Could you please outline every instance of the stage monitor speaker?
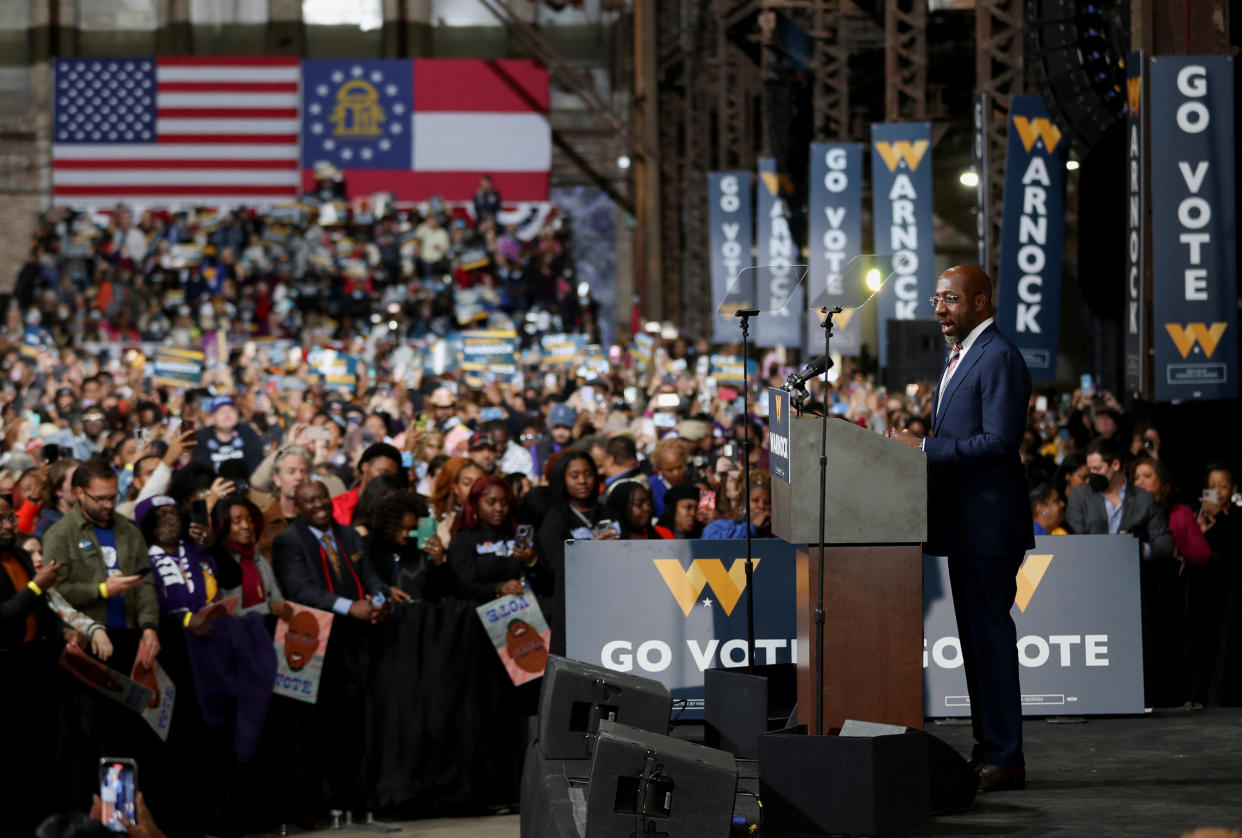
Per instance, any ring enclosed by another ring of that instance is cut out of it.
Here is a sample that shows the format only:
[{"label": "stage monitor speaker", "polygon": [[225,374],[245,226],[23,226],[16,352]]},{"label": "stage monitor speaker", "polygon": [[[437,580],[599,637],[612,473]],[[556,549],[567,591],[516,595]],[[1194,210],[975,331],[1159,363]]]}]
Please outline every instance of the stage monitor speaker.
[{"label": "stage monitor speaker", "polygon": [[890,320],[887,324],[887,336],[888,350],[885,383],[890,391],[903,390],[906,385],[921,380],[937,383],[943,370],[946,355],[944,340],[938,323],[934,318],[909,320]]},{"label": "stage monitor speaker", "polygon": [[738,773],[734,757],[722,751],[608,721],[600,721],[588,785],[585,838],[718,838],[729,835]]},{"label": "stage monitor speaker", "polygon": [[764,827],[778,833],[882,835],[913,829],[923,823],[930,815],[928,752],[924,739],[913,731],[879,736],[800,736],[780,732],[759,736],[759,761],[761,796],[764,807]]},{"label": "stage monitor speaker", "polygon": [[710,669],[705,671],[705,717],[704,740],[707,746],[725,750],[742,759],[756,759],[758,754],[758,739],[760,735],[784,726],[796,702],[797,678],[796,663],[760,666],[753,669]]},{"label": "stage monitor speaker", "polygon": [[636,728],[662,733],[667,732],[671,713],[671,697],[666,687],[657,681],[601,668],[556,656],[549,655],[541,687],[539,706],[539,738],[545,759],[587,759],[591,757],[595,736],[600,720],[618,721]]}]

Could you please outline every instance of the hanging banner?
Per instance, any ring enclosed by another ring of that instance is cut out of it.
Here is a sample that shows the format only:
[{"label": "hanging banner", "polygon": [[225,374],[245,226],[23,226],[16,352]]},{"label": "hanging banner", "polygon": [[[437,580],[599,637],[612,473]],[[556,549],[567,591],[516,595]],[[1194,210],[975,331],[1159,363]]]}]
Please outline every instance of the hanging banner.
[{"label": "hanging banner", "polygon": [[[808,193],[808,297],[813,302],[827,289],[831,296],[829,306],[857,306],[861,301],[857,294],[851,294],[842,285],[842,272],[851,259],[860,254],[862,249],[862,223],[863,149],[860,143],[812,143],[810,151],[810,177]],[[836,318],[830,351],[846,356],[858,356],[861,350],[861,318],[852,317],[852,312],[844,312]],[[817,310],[808,313],[806,352],[808,358],[824,352],[824,334],[821,327],[822,317]]]},{"label": "hanging banner", "polygon": [[[794,240],[791,204],[794,188],[788,176],[777,172],[775,158],[763,157],[758,160],[759,179],[756,205],[757,219],[756,230],[757,244],[756,277],[759,284],[757,303],[762,313],[754,319],[753,344],[759,347],[801,347],[805,288],[793,286],[799,281],[801,272],[792,266],[800,264],[798,243]],[[733,330],[736,335],[737,326],[734,320]]]},{"label": "hanging banner", "polygon": [[1155,396],[1157,402],[1236,398],[1238,364],[1234,134],[1234,87],[1232,58],[1217,56],[1153,56],[1150,63],[1152,254],[1153,279],[1153,329]]},{"label": "hanging banner", "polygon": [[1055,381],[1056,372],[1065,217],[1065,161],[1068,144],[1052,121],[1040,96],[1015,95],[1011,98],[1005,168],[1003,229],[997,287],[997,322],[1000,329],[1018,345],[1034,381]]},{"label": "hanging banner", "polygon": [[1126,394],[1143,394],[1145,379],[1145,313],[1143,307],[1146,227],[1144,145],[1146,138],[1143,101],[1143,55],[1138,51],[1130,53],[1127,62],[1127,160],[1126,299],[1124,347],[1124,385]]},{"label": "hanging banner", "polygon": [[935,284],[933,233],[931,131],[929,122],[872,124],[872,158],[874,245],[876,253],[894,254],[899,268],[878,299],[878,354],[881,366],[887,365],[887,320],[910,320],[926,315]]},{"label": "hanging banner", "polygon": [[726,295],[729,287],[740,271],[753,265],[752,248],[753,227],[750,172],[744,171],[709,172],[708,187],[711,270],[712,341],[716,343],[730,342],[737,338],[738,330],[735,320],[717,312],[717,308]]},{"label": "hanging banner", "polygon": [[990,274],[991,233],[990,216],[990,186],[988,124],[991,108],[988,93],[979,93],[974,96],[973,107],[972,148],[972,165],[978,179],[976,190],[976,237],[977,249],[976,264]]}]

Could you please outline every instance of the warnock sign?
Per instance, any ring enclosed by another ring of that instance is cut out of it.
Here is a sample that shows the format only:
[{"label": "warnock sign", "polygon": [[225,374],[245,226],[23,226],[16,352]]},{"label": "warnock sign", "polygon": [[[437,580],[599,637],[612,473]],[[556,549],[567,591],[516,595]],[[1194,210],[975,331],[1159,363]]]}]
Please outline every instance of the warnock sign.
[{"label": "warnock sign", "polygon": [[1065,221],[1065,162],[1067,142],[1051,120],[1040,96],[1014,95],[1010,105],[1001,249],[998,288],[998,325],[1020,348],[1034,381],[1055,381],[1060,312],[1061,276]]}]

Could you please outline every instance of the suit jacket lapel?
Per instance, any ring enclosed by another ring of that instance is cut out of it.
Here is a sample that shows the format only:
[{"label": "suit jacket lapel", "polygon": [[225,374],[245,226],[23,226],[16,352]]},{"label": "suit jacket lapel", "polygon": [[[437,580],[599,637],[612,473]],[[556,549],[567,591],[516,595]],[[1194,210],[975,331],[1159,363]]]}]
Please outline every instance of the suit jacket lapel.
[{"label": "suit jacket lapel", "polygon": [[958,366],[953,375],[946,385],[942,396],[938,396],[936,415],[934,426],[937,431],[949,404],[961,383],[977,362],[995,330],[995,324],[991,324],[976,339],[969,352],[959,362]]}]

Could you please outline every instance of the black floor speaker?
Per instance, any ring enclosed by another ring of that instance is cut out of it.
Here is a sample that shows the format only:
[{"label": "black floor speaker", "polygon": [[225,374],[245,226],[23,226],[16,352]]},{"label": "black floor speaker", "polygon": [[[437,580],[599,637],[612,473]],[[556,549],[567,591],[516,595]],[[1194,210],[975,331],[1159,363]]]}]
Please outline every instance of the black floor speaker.
[{"label": "black floor speaker", "polygon": [[742,759],[757,759],[759,735],[784,727],[796,703],[797,679],[796,663],[760,666],[749,669],[709,669],[704,672],[705,694],[705,718],[704,741],[707,746],[725,750]]},{"label": "black floor speaker", "polygon": [[722,838],[730,833],[738,771],[734,757],[726,752],[605,720],[599,724],[588,787],[585,838]]},{"label": "black floor speaker", "polygon": [[549,656],[542,681],[539,705],[539,740],[545,758],[563,760],[587,759],[591,757],[595,733],[601,720],[617,721],[635,728],[661,733],[667,732],[671,713],[671,697],[666,687],[657,681],[601,668],[555,656]]}]

